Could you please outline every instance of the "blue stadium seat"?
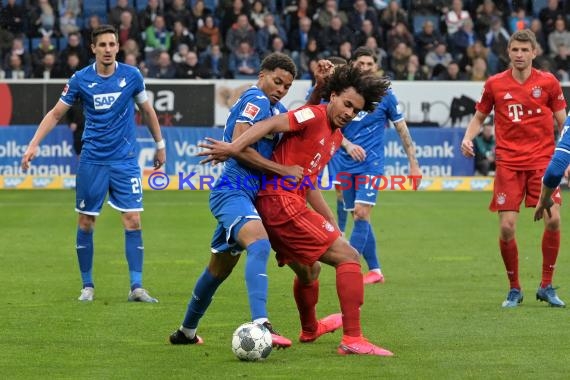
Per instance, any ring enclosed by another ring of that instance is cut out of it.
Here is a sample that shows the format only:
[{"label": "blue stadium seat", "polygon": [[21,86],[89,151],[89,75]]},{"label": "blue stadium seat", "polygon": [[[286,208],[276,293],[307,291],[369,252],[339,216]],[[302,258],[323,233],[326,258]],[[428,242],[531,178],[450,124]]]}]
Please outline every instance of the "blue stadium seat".
[{"label": "blue stadium seat", "polygon": [[58,39],[58,50],[62,50],[67,47],[67,38],[63,36]]},{"label": "blue stadium seat", "polygon": [[108,7],[107,0],[83,0],[83,12],[84,18],[88,20],[88,17],[93,14],[97,14],[102,18],[106,19],[108,11]]},{"label": "blue stadium seat", "polygon": [[148,4],[148,0],[136,0],[136,5],[135,7],[137,10],[139,12],[145,9]]},{"label": "blue stadium seat", "polygon": [[535,17],[537,17],[541,9],[545,8],[548,4],[548,0],[533,0],[532,10]]},{"label": "blue stadium seat", "polygon": [[439,25],[440,21],[438,16],[436,15],[422,15],[418,14],[413,16],[413,33],[414,35],[422,31],[422,27],[425,21],[428,20],[432,21],[434,25],[434,30],[439,31]]},{"label": "blue stadium seat", "polygon": [[[109,0],[109,10],[117,5],[117,0]],[[128,5],[132,7],[135,7],[134,0],[128,0]]]}]

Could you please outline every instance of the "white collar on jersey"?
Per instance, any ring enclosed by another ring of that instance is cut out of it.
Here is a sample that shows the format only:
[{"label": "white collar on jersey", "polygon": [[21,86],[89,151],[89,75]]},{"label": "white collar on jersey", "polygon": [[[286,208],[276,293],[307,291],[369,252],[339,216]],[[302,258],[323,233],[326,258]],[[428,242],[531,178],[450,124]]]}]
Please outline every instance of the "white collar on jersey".
[{"label": "white collar on jersey", "polygon": [[[112,74],[105,76],[98,73],[97,70],[96,66],[97,62],[94,62],[92,66],[96,74],[102,77],[109,77],[113,75],[115,73],[113,72]],[[119,62],[115,61],[115,71],[118,67],[118,63]]]}]

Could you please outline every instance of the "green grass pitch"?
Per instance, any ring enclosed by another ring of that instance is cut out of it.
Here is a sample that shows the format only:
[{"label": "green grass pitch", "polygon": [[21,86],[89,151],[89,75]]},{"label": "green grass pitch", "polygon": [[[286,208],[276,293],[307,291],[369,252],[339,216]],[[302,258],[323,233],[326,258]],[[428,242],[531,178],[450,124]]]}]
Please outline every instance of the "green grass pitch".
[{"label": "green grass pitch", "polygon": [[[160,304],[127,304],[128,276],[123,250],[123,235],[119,214],[106,205],[97,223],[95,237],[95,264],[96,300],[89,305],[78,302],[80,283],[74,247],[76,218],[73,191],[0,191],[0,379],[205,379],[228,378],[275,379],[559,379],[570,377],[570,309],[552,309],[534,299],[540,277],[542,224],[532,222],[531,210],[523,210],[518,225],[520,270],[525,299],[521,307],[504,311],[500,306],[509,288],[498,249],[497,216],[487,211],[490,193],[467,193],[389,192],[380,194],[373,221],[387,283],[365,287],[362,323],[365,336],[395,352],[395,358],[340,356],[335,353],[341,333],[328,334],[312,344],[298,344],[299,322],[292,294],[292,271],[270,262],[269,314],[276,329],[295,342],[289,350],[274,351],[266,361],[258,363],[239,362],[232,354],[230,341],[234,329],[249,318],[243,271],[243,259],[218,292],[198,331],[205,341],[203,346],[169,346],[167,336],[180,325],[194,282],[209,259],[209,239],[215,224],[208,210],[206,192],[146,192],[143,231],[145,246],[145,287],[160,300]],[[570,303],[569,235],[563,223],[562,245],[554,282],[562,299]],[[339,311],[332,268],[323,266],[318,314],[322,316]],[[327,199],[332,203],[335,195],[328,192]],[[565,208],[562,219],[570,220]]]}]

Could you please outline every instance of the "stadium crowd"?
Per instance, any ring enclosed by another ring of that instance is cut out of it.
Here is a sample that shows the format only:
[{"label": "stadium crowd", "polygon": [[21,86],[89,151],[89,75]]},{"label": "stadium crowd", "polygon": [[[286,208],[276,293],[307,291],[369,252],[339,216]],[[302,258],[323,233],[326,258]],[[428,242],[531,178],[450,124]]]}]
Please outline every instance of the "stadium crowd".
[{"label": "stadium crowd", "polygon": [[395,80],[467,80],[480,81],[508,67],[506,47],[510,34],[517,30],[528,28],[534,31],[540,44],[534,64],[537,68],[554,73],[562,81],[570,79],[570,32],[567,27],[570,11],[570,0],[312,0],[3,0],[0,9],[0,78],[65,78],[94,60],[90,47],[90,33],[96,26],[106,23],[114,25],[119,31],[120,52],[119,61],[138,66],[145,77],[166,79],[219,78],[253,79],[257,77],[261,60],[271,52],[280,51],[290,55],[298,66],[298,78],[312,79],[312,70],[318,59],[338,55],[349,60],[357,47],[366,45],[378,54],[379,75],[388,75]]}]

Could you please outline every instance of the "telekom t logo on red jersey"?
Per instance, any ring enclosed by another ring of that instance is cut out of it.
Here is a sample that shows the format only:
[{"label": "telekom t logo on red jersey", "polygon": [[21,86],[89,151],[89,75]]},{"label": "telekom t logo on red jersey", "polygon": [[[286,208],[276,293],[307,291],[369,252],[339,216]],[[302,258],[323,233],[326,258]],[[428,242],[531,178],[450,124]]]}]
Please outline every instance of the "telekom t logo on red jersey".
[{"label": "telekom t logo on red jersey", "polygon": [[522,118],[520,118],[523,114],[523,108],[522,104],[509,104],[508,106],[509,116],[513,122],[520,122]]}]

